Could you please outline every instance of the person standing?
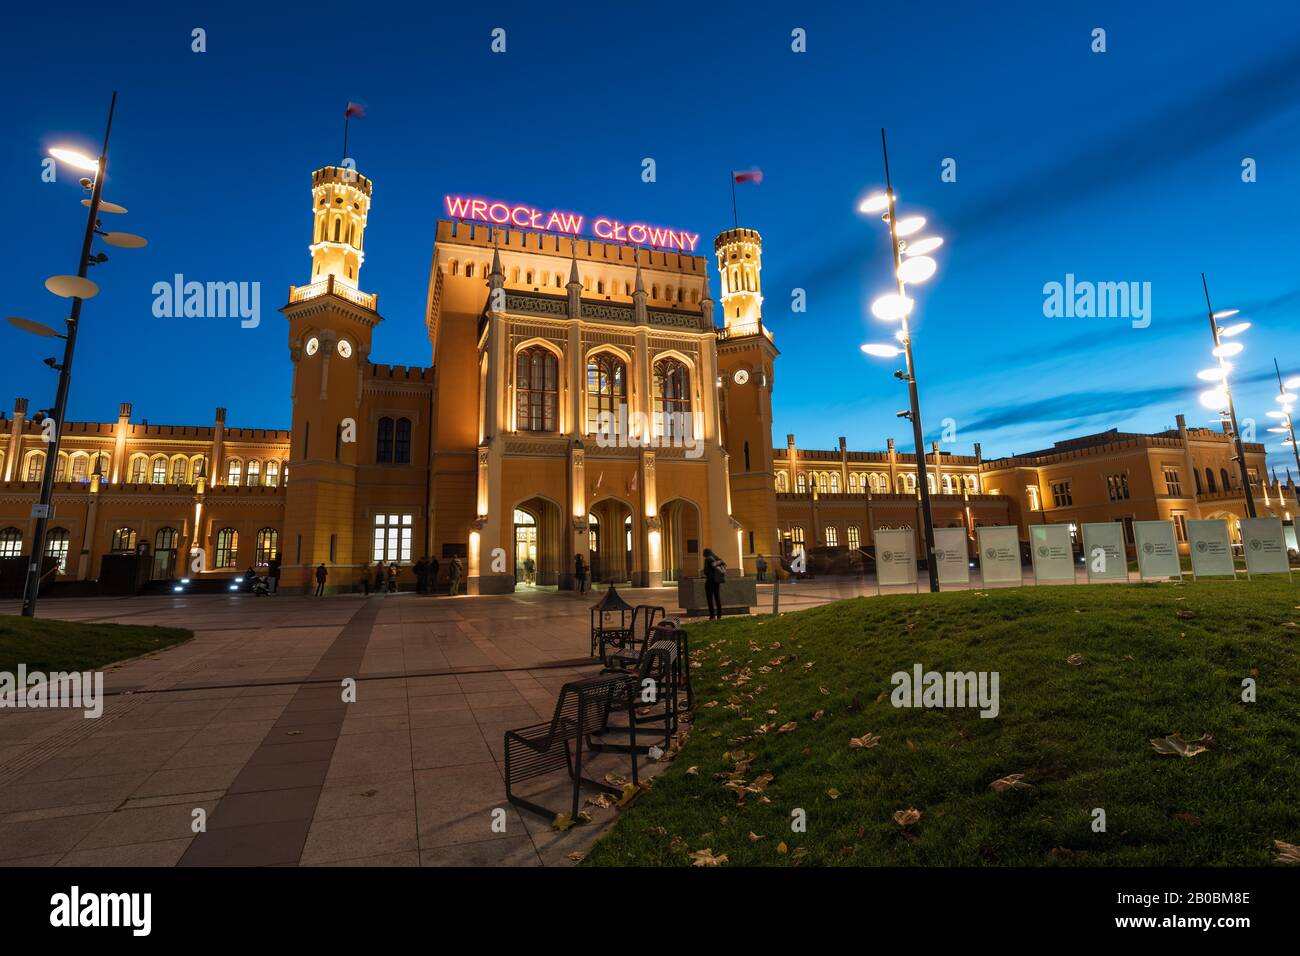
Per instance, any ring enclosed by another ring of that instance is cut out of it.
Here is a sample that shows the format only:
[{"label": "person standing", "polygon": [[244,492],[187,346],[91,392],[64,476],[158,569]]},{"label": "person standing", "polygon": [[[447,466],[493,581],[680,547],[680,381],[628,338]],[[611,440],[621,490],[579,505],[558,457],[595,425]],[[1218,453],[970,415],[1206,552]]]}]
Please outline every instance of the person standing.
[{"label": "person standing", "polygon": [[524,562],[525,578],[525,583],[531,585],[535,585],[535,563],[532,557],[527,557]]},{"label": "person standing", "polygon": [[704,557],[704,570],[706,597],[708,604],[710,619],[722,618],[722,610],[720,592],[722,583],[725,579],[726,573],[726,564],[710,550],[706,548],[703,553]]},{"label": "person standing", "polygon": [[764,584],[767,567],[767,563],[763,555],[759,554],[756,561],[757,581]]},{"label": "person standing", "polygon": [[374,589],[376,593],[382,593],[385,586],[385,576],[384,567],[381,560],[377,560],[374,569]]},{"label": "person standing", "polygon": [[459,555],[455,555],[452,560],[449,572],[449,596],[457,596],[463,569]]},{"label": "person standing", "polygon": [[427,561],[423,556],[415,562],[414,569],[417,580],[417,594],[425,594],[427,585],[427,574],[428,568]]},{"label": "person standing", "polygon": [[325,588],[328,572],[325,563],[321,562],[317,568],[315,574],[317,585],[315,596],[324,596]]},{"label": "person standing", "polygon": [[282,558],[281,553],[277,552],[275,556],[270,559],[268,563],[268,576],[269,590],[272,595],[278,593],[278,586],[281,572]]},{"label": "person standing", "polygon": [[578,593],[584,593],[587,589],[587,567],[581,554],[575,554],[575,576]]},{"label": "person standing", "polygon": [[431,595],[436,593],[440,564],[436,556],[430,559],[428,576],[428,588]]},{"label": "person standing", "polygon": [[398,565],[395,561],[390,564],[388,571],[388,589],[389,593],[397,593],[398,587],[398,580],[399,570]]}]

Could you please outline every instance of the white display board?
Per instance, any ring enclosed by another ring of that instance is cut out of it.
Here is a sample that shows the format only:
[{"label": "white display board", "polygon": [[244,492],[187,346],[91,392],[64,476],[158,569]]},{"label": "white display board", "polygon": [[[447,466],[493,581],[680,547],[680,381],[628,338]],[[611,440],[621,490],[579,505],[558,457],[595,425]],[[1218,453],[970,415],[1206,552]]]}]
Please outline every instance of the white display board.
[{"label": "white display board", "polygon": [[1036,581],[1075,581],[1074,556],[1069,527],[1065,524],[1030,525],[1030,546],[1032,562]]},{"label": "white display board", "polygon": [[1134,529],[1140,579],[1182,577],[1182,572],[1173,520],[1146,520],[1134,522]]},{"label": "white display board", "polygon": [[1194,577],[1223,576],[1236,576],[1227,523],[1224,519],[1196,519],[1187,521],[1193,573]]},{"label": "white display board", "polygon": [[936,528],[934,532],[936,565],[940,584],[969,584],[970,570],[968,554],[968,539],[966,529],[960,528]]},{"label": "white display board", "polygon": [[877,578],[879,586],[916,584],[917,579],[917,567],[915,549],[915,532],[910,529],[878,529],[874,532]]},{"label": "white display board", "polygon": [[982,584],[1009,583],[1019,584],[1023,581],[1021,568],[1018,529],[1013,526],[976,527]]},{"label": "white display board", "polygon": [[1290,573],[1284,530],[1280,519],[1275,517],[1241,519],[1241,531],[1245,558],[1248,574]]},{"label": "white display board", "polygon": [[1084,559],[1089,581],[1128,581],[1127,554],[1124,539],[1124,526],[1121,521],[1083,523]]}]

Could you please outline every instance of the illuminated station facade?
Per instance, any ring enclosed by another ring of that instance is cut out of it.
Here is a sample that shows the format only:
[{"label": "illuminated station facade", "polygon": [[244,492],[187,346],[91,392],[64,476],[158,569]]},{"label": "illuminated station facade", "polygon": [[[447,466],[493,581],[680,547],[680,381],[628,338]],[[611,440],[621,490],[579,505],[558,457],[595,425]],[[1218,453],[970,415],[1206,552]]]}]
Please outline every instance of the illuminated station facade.
[{"label": "illuminated station facade", "polygon": [[[871,528],[919,528],[915,455],[895,451],[817,450],[772,447],[772,400],[778,352],[762,317],[762,240],[756,231],[737,227],[717,236],[708,255],[691,232],[478,199],[446,196],[447,218],[437,222],[424,319],[431,347],[428,366],[385,366],[370,362],[380,300],[359,284],[373,183],[348,167],[324,167],[312,173],[311,281],[291,288],[285,307],[293,410],[290,430],[227,428],[222,408],[207,426],[138,425],[125,404],[116,423],[68,423],[61,440],[53,517],[44,547],[62,580],[94,580],[105,554],[143,553],[151,579],[226,577],[281,556],[283,588],[303,588],[324,562],[331,590],[356,590],[378,560],[408,568],[421,557],[438,557],[444,584],[452,558],[460,557],[469,593],[502,593],[524,586],[572,588],[578,555],[595,580],[654,587],[699,574],[706,546],[723,558],[733,575],[754,573],[758,556],[799,548],[847,551],[871,545]],[[997,461],[929,449],[936,526],[1027,525],[1049,521],[1132,520],[1245,514],[1226,436],[1181,427],[1155,436],[1111,433]],[[45,448],[42,428],[21,398],[0,428],[0,560],[28,555]],[[1296,490],[1265,480],[1263,446],[1246,445],[1259,511],[1290,519]]]}]

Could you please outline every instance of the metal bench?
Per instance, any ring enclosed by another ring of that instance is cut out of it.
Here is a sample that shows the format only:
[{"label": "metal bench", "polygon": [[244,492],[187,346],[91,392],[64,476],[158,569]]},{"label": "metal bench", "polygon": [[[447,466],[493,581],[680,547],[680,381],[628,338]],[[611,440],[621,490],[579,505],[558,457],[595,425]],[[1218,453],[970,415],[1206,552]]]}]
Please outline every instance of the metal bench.
[{"label": "metal bench", "polygon": [[634,697],[631,706],[623,706],[622,700],[613,702],[613,711],[626,714],[627,725],[610,724],[605,733],[627,732],[630,737],[629,744],[613,743],[602,739],[593,749],[639,753],[648,752],[649,745],[636,745],[636,727],[643,725],[663,724],[662,748],[667,749],[677,728],[680,709],[679,692],[682,672],[679,643],[670,628],[656,628],[656,636],[645,647],[635,671]]},{"label": "metal bench", "polygon": [[[506,794],[509,802],[551,819],[557,815],[546,808],[515,795],[513,789],[518,783],[565,768],[573,783],[571,818],[576,821],[579,810],[580,788],[583,784],[615,794],[622,794],[618,788],[582,775],[583,749],[599,750],[601,746],[592,744],[590,737],[604,733],[609,728],[609,717],[616,704],[623,709],[635,706],[634,687],[632,674],[601,674],[566,683],[561,690],[552,719],[547,722],[504,732],[504,747]],[[632,783],[638,784],[637,767],[634,749],[631,761]],[[630,726],[631,746],[635,747],[635,723]]]},{"label": "metal bench", "polygon": [[[656,625],[670,619],[665,618],[665,609],[661,606],[638,605],[634,608],[632,624],[624,643],[612,653],[601,655],[607,670],[614,669],[631,669],[637,666],[649,641],[651,633]],[[636,625],[639,618],[641,625],[639,631]],[[672,618],[673,623],[678,619]]]}]

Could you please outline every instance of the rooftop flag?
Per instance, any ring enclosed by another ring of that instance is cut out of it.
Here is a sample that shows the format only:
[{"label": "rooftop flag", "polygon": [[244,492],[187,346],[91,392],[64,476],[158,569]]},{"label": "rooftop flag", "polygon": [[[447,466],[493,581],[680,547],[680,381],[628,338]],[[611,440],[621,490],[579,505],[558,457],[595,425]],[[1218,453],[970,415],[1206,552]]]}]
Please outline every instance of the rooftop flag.
[{"label": "rooftop flag", "polygon": [[733,205],[733,226],[738,229],[738,217],[736,209],[735,184],[749,182],[760,184],[763,178],[761,169],[752,168],[748,170],[731,170],[730,182]]}]

